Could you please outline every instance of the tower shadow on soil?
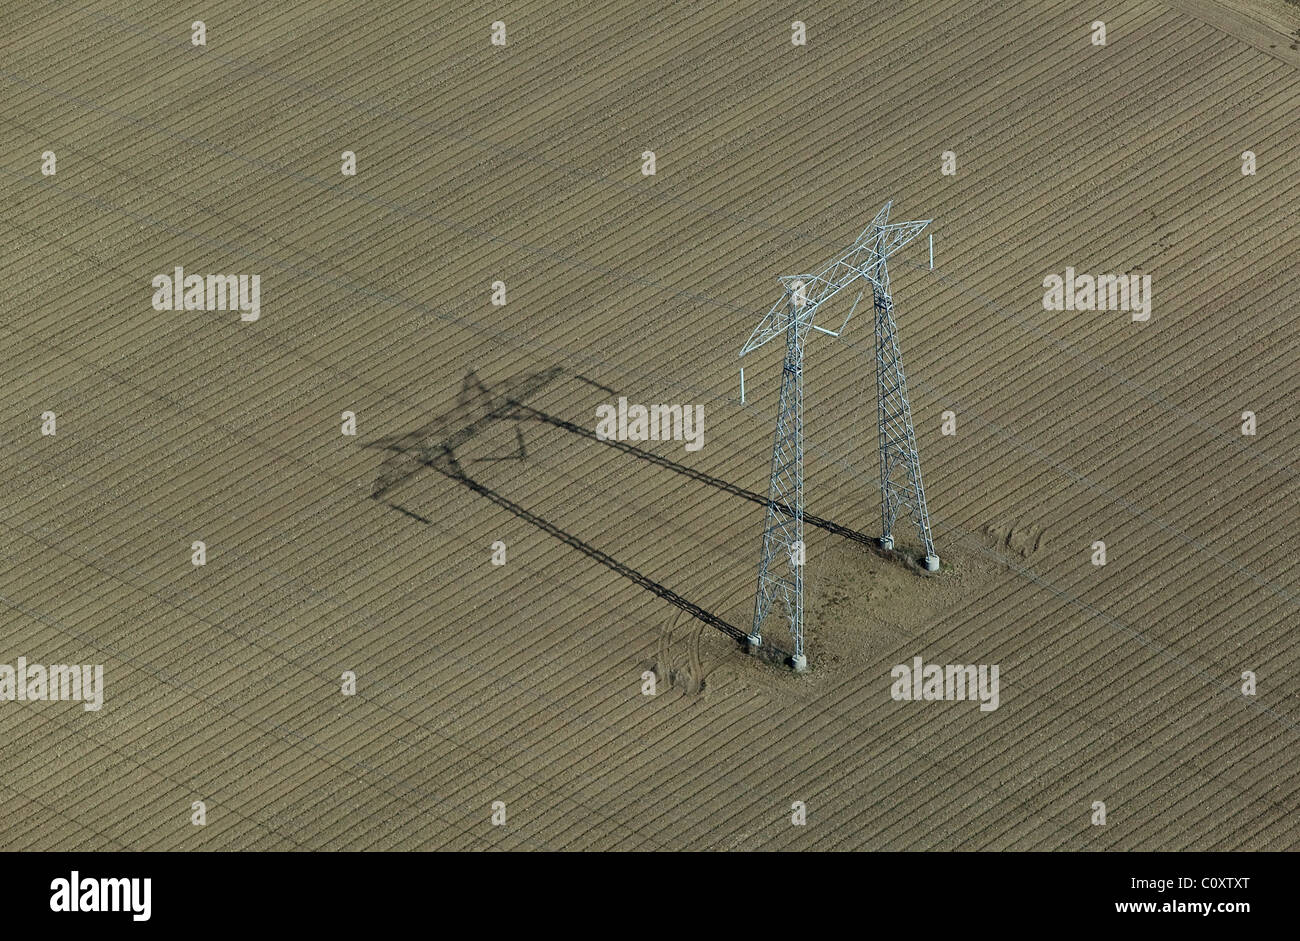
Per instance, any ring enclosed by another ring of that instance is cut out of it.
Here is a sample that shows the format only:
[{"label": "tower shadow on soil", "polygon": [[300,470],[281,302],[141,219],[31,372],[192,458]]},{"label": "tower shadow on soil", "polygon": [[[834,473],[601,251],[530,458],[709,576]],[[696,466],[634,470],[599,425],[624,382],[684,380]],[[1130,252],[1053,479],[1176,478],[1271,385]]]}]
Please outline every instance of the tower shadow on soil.
[{"label": "tower shadow on soil", "polygon": [[[525,404],[525,400],[564,373],[558,366],[536,373],[524,374],[501,382],[495,391],[485,386],[473,371],[466,373],[456,406],[416,431],[370,441],[362,447],[390,452],[378,472],[372,487],[371,499],[418,522],[431,526],[435,522],[388,499],[387,492],[424,470],[432,470],[516,516],[688,614],[744,645],[748,633],[549,521],[470,476],[456,457],[456,449],[500,421],[516,421],[517,454],[475,459],[480,461],[527,460],[527,451],[517,423],[524,421],[543,423],[587,439],[766,508],[768,497],[622,441],[600,438],[593,431]],[[884,559],[899,564],[907,564],[892,553],[882,550],[877,540],[835,522],[806,513],[805,523],[851,540]],[[764,659],[782,659],[789,654],[766,645],[760,649]],[[576,377],[587,383],[605,389],[588,379]]]}]

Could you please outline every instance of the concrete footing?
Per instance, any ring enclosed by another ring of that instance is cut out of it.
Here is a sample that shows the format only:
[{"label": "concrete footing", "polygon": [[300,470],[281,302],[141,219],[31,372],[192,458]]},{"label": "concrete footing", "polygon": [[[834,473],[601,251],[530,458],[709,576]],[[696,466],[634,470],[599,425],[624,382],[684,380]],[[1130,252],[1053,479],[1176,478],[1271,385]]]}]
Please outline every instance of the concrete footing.
[{"label": "concrete footing", "polygon": [[807,659],[805,655],[792,656],[791,665],[795,673],[801,673],[807,671]]},{"label": "concrete footing", "polygon": [[940,561],[938,555],[927,555],[924,559],[924,566],[928,572],[935,572],[939,571],[940,565]]},{"label": "concrete footing", "polygon": [[891,534],[881,537],[880,542],[881,548],[888,551],[894,549],[894,539]]},{"label": "concrete footing", "polygon": [[754,633],[747,636],[746,643],[747,651],[752,653],[762,646],[762,639],[761,634]]}]

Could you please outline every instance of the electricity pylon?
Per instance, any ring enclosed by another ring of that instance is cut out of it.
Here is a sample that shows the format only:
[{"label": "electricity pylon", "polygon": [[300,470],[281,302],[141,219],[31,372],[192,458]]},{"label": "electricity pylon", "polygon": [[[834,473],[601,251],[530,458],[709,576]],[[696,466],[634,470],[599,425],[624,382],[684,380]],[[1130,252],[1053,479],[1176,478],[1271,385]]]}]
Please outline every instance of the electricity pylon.
[{"label": "electricity pylon", "polygon": [[[803,367],[805,346],[812,329],[838,338],[846,327],[866,289],[864,284],[838,331],[816,324],[817,308],[860,279],[870,284],[874,299],[883,529],[881,543],[886,550],[894,548],[893,525],[905,509],[918,527],[924,548],[926,568],[934,572],[940,563],[933,547],[889,287],[886,259],[916,237],[932,220],[888,224],[891,203],[886,203],[852,246],[815,273],[780,277],[785,293],[760,322],[740,352],[740,357],[784,334],[786,343],[752,631],[747,638],[752,649],[762,645],[761,627],[778,596],[784,607],[794,645],[792,664],[797,671],[805,671],[803,591],[804,535],[803,467]],[[744,377],[741,369],[741,397],[744,402]]]}]

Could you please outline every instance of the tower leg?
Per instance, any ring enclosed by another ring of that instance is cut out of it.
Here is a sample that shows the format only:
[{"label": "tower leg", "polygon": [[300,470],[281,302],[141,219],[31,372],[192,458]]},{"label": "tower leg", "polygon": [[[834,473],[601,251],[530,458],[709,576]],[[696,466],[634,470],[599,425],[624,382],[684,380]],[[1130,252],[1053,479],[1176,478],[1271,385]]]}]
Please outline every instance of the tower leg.
[{"label": "tower leg", "polygon": [[797,321],[795,308],[788,308],[787,340],[778,416],[774,441],[754,615],[753,628],[749,636],[751,649],[762,643],[761,627],[776,600],[780,599],[785,611],[794,648],[793,656],[796,669],[806,666],[803,632],[803,569],[804,555],[802,374],[805,333]]},{"label": "tower leg", "polygon": [[894,546],[893,528],[900,514],[906,514],[916,526],[923,547],[925,569],[937,572],[940,563],[933,543],[904,372],[897,337],[897,328],[892,313],[892,300],[886,289],[877,288],[874,293],[880,465],[882,504],[882,546],[888,549]]}]

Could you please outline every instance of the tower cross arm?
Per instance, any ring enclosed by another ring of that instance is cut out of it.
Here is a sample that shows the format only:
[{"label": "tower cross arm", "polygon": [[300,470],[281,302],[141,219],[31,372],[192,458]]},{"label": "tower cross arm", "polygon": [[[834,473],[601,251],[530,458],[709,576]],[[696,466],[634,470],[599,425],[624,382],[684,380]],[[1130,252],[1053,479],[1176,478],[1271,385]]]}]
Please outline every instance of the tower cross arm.
[{"label": "tower cross arm", "polygon": [[740,352],[741,357],[775,338],[784,334],[789,324],[788,302],[788,295],[774,304],[757,326]]},{"label": "tower cross arm", "polygon": [[[876,288],[887,289],[884,261],[917,237],[932,219],[887,223],[892,201],[885,204],[851,247],[830,261],[815,273],[785,276],[780,279],[785,289],[783,295],[761,320],[740,352],[741,357],[783,334],[789,326],[792,314],[799,321],[801,329],[806,330],[812,326],[816,308],[859,277],[867,280]],[[802,284],[801,302],[795,302],[796,290]]]},{"label": "tower cross arm", "polygon": [[933,220],[926,219],[877,226],[873,225],[864,230],[855,243],[855,247],[870,245],[879,257],[878,260],[883,260],[896,252],[917,237]]}]

